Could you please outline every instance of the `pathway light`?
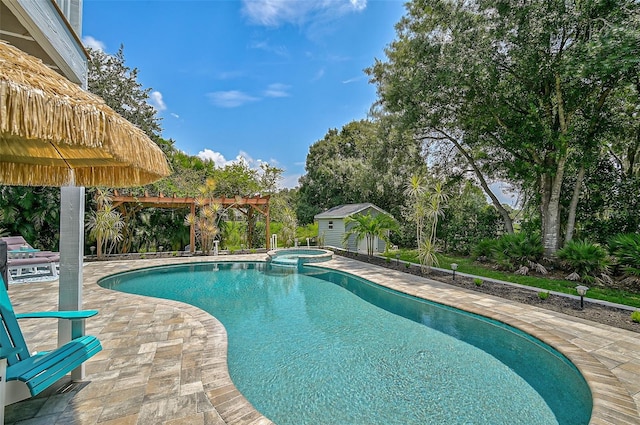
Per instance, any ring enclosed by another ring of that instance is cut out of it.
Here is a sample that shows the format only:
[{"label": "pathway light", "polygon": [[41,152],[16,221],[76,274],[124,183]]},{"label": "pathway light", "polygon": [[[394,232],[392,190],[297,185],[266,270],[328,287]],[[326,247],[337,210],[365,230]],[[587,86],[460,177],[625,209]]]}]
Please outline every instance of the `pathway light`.
[{"label": "pathway light", "polygon": [[458,264],[456,263],[451,263],[451,269],[453,273],[453,275],[452,279],[455,280],[456,273],[457,267],[458,269]]},{"label": "pathway light", "polygon": [[584,297],[589,288],[585,286],[581,285],[580,285],[575,288],[578,293],[580,296],[580,303],[581,309],[584,309]]}]

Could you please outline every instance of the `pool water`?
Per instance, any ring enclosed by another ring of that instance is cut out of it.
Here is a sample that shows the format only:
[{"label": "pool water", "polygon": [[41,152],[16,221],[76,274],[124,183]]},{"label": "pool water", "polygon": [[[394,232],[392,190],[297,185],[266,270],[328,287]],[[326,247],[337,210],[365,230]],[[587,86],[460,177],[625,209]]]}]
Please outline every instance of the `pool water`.
[{"label": "pool water", "polygon": [[332,251],[316,248],[292,248],[290,249],[280,249],[269,251],[268,254],[271,265],[287,267],[297,267],[306,264],[325,262],[331,260],[333,255]]},{"label": "pool water", "polygon": [[101,281],[101,285],[122,291],[182,301],[204,309],[219,319],[227,329],[229,341],[228,366],[235,385],[258,410],[279,425],[299,424],[588,424],[591,410],[591,395],[583,378],[567,360],[549,347],[523,333],[493,321],[390,291],[348,274],[306,266],[301,271],[272,268],[264,263],[209,263],[193,265],[170,266],[120,274]]}]

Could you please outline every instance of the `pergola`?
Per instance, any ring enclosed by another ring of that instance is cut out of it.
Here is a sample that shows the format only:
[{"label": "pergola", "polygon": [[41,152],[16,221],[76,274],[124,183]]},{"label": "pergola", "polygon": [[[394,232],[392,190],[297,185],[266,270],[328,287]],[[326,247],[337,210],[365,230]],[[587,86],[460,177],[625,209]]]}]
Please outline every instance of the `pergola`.
[{"label": "pergola", "polygon": [[[255,211],[265,216],[266,226],[266,249],[270,250],[270,242],[271,236],[270,231],[269,196],[245,197],[237,196],[233,198],[213,198],[205,200],[209,204],[219,204],[226,208],[230,207],[235,209],[247,216],[249,228],[247,233],[251,236],[253,229],[253,221],[251,219]],[[113,208],[128,204],[136,204],[144,207],[167,208],[189,208],[191,213],[195,215],[196,209],[196,199],[189,197],[176,197],[176,195],[168,197],[161,193],[157,196],[150,196],[146,193],[142,196],[121,195],[117,190],[111,197]],[[195,228],[193,223],[190,228],[190,252],[195,253]]]}]

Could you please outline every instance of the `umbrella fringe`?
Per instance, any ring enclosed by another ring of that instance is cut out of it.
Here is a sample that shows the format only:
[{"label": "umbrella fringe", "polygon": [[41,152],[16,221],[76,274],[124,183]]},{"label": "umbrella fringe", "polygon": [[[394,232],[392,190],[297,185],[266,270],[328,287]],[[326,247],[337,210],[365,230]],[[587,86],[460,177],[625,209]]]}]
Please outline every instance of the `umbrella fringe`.
[{"label": "umbrella fringe", "polygon": [[[76,169],[75,183],[87,186],[103,185],[112,186],[139,186],[169,175],[171,171],[162,150],[140,129],[109,108],[101,98],[82,89],[45,66],[38,60],[5,43],[0,42],[0,145],[3,149],[0,153],[0,177],[5,184],[33,184],[40,178],[49,183],[37,183],[47,185],[67,184],[70,178],[69,166]],[[56,167],[55,161],[59,161],[61,151],[72,156],[65,171],[63,167],[46,169],[45,165]],[[80,165],[81,153],[89,155],[91,149],[99,151],[88,157],[89,166]],[[17,157],[29,158],[26,164],[15,164]],[[27,170],[33,170],[34,165],[41,165],[42,171],[35,167],[36,176]],[[48,153],[45,143],[52,144]],[[35,152],[43,156],[36,158]],[[74,166],[73,159],[78,160]]]}]

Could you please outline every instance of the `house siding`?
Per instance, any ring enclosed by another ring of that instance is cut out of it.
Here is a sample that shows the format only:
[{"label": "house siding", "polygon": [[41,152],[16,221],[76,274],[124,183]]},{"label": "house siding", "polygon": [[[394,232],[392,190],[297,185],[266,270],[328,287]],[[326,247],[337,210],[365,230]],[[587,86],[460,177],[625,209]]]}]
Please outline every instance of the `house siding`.
[{"label": "house siding", "polygon": [[[353,252],[358,251],[358,246],[355,235],[351,235],[349,238],[347,247],[343,242],[343,238],[348,229],[345,229],[345,218],[317,218],[318,226],[318,235],[323,242],[324,246],[328,246],[346,249]],[[357,214],[371,214],[373,217],[381,213],[378,210],[372,207],[368,207],[358,212]],[[386,245],[384,241],[379,239],[374,245],[374,252],[383,252]],[[333,228],[329,230],[329,222],[333,222]]]},{"label": "house siding", "polygon": [[[329,246],[341,248],[343,247],[343,236],[345,231],[344,226],[344,219],[318,219],[318,235],[324,239],[324,245]],[[329,229],[329,224],[330,220],[333,224],[333,229]]]},{"label": "house siding", "polygon": [[[33,38],[44,51],[55,63],[65,77],[86,89],[88,68],[87,61],[83,47],[77,40],[81,33],[81,21],[78,15],[82,13],[82,2],[77,0],[56,2],[69,14],[65,17],[61,16],[56,5],[49,1],[17,0],[3,2],[21,22]],[[64,19],[70,19],[77,34],[73,34]]]}]

